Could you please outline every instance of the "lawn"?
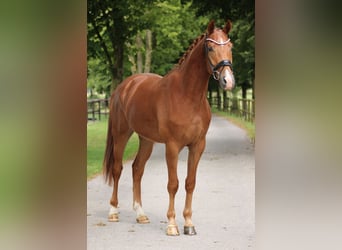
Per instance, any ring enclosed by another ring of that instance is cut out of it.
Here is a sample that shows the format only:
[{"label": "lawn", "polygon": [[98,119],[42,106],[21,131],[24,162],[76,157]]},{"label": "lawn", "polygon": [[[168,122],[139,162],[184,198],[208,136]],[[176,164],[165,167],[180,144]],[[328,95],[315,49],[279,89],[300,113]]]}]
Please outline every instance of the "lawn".
[{"label": "lawn", "polygon": [[[104,118],[100,121],[94,121],[96,122],[89,121],[87,125],[87,177],[89,178],[98,174],[102,172],[102,165],[104,154],[106,142],[107,130],[107,124],[108,120]],[[124,160],[132,159],[135,155],[137,151],[139,143],[139,140],[137,135],[134,133],[127,144],[124,155]]]}]

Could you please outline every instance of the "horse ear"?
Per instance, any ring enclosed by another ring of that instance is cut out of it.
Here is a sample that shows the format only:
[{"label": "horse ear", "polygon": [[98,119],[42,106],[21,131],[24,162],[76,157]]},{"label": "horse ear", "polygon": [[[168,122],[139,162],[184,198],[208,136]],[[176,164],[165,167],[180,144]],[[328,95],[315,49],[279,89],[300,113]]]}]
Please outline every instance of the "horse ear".
[{"label": "horse ear", "polygon": [[207,34],[209,35],[214,31],[215,25],[215,21],[213,20],[211,20],[208,25],[207,30]]},{"label": "horse ear", "polygon": [[228,19],[223,29],[224,32],[228,35],[228,34],[230,31],[232,27],[232,22],[229,20]]}]

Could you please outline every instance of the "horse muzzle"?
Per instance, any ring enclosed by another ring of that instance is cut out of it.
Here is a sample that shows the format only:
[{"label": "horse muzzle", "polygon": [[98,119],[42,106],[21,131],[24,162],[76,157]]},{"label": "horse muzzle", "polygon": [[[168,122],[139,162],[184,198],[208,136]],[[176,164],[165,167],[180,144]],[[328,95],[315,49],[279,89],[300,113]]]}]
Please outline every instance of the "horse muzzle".
[{"label": "horse muzzle", "polygon": [[234,76],[232,72],[226,68],[221,72],[219,79],[219,84],[222,89],[230,91],[235,87],[235,80]]}]

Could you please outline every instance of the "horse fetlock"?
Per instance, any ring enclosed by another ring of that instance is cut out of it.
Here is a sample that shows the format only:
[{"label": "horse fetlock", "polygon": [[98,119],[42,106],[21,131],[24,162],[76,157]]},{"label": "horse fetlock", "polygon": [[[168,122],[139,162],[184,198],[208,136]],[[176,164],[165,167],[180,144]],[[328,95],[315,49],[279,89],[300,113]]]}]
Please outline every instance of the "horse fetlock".
[{"label": "horse fetlock", "polygon": [[191,221],[192,214],[192,210],[190,209],[184,209],[183,214],[183,216],[187,222],[189,219]]}]

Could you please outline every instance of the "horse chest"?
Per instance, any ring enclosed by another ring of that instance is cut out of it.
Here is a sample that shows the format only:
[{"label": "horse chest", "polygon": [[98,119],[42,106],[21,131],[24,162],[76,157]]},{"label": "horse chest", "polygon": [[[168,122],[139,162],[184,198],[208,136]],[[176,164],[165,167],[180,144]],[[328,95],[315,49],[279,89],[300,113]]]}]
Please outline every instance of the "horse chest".
[{"label": "horse chest", "polygon": [[210,117],[208,117],[204,114],[189,114],[183,113],[182,115],[172,116],[172,114],[166,122],[165,126],[166,130],[165,132],[166,136],[171,136],[175,139],[179,141],[183,141],[186,143],[190,143],[204,137],[209,127]]}]

